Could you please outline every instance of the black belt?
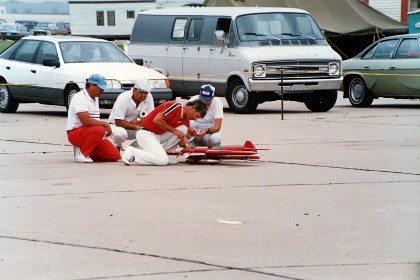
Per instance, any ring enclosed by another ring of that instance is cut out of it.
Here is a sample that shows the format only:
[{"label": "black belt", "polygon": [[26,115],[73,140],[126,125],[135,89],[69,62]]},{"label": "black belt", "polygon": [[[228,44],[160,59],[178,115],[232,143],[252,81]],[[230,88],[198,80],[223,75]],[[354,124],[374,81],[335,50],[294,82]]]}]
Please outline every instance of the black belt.
[{"label": "black belt", "polygon": [[146,128],[142,127],[141,127],[140,130],[151,131]]}]

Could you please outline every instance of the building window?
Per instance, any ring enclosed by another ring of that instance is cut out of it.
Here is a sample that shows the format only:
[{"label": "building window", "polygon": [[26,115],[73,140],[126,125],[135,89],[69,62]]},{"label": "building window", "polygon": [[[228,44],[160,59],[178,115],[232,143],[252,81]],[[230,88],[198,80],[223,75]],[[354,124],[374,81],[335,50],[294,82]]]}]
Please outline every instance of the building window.
[{"label": "building window", "polygon": [[115,11],[107,11],[107,20],[108,26],[115,26]]},{"label": "building window", "polygon": [[96,14],[97,26],[104,26],[104,11],[97,11]]},{"label": "building window", "polygon": [[127,11],[127,18],[135,18],[135,11],[131,10],[129,11]]}]

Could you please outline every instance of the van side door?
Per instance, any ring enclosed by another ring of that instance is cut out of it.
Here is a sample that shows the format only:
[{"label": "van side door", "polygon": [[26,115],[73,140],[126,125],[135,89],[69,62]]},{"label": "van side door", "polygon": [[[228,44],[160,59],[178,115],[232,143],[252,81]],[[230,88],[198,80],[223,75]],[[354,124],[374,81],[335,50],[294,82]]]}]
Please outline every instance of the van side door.
[{"label": "van side door", "polygon": [[[226,82],[229,74],[233,71],[240,71],[238,57],[236,56],[237,52],[237,47],[236,39],[233,35],[234,30],[231,29],[232,18],[217,17],[212,19],[210,30],[212,30],[211,35],[211,39],[212,44],[209,50],[209,74],[210,72],[209,82],[214,85],[219,93],[225,91],[227,86]],[[226,45],[217,45],[215,41],[215,30],[220,30],[224,32]]]},{"label": "van side door", "polygon": [[183,80],[183,65],[184,41],[184,37],[187,24],[188,20],[186,17],[177,17],[174,21],[172,29],[171,37],[170,42],[167,48],[167,69],[168,77],[171,81],[171,88],[176,92],[184,89]]},{"label": "van side door", "polygon": [[197,94],[202,84],[208,83],[209,79],[208,77],[209,71],[209,50],[204,47],[201,42],[202,36],[204,17],[192,17],[189,22],[185,38],[183,50],[183,83],[187,92]]}]

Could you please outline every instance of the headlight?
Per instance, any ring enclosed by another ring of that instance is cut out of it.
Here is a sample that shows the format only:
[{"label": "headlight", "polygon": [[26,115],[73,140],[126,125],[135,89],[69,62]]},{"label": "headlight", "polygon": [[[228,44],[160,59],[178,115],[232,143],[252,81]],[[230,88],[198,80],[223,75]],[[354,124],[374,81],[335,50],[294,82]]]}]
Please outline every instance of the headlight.
[{"label": "headlight", "polygon": [[254,77],[262,78],[266,77],[266,65],[262,64],[255,64],[254,67],[253,71],[254,73]]},{"label": "headlight", "polygon": [[339,75],[339,72],[340,68],[339,63],[335,62],[333,62],[329,64],[329,75]]},{"label": "headlight", "polygon": [[106,86],[110,89],[121,89],[122,87],[121,83],[117,80],[106,80]]},{"label": "headlight", "polygon": [[163,79],[159,79],[157,80],[149,80],[148,83],[151,88],[165,88],[169,87],[167,85],[167,81]]}]

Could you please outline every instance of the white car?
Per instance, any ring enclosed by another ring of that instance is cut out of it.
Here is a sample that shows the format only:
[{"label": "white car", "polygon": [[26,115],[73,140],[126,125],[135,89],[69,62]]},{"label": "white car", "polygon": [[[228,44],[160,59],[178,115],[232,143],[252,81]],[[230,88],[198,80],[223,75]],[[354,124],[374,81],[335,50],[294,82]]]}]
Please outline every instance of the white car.
[{"label": "white car", "polygon": [[136,80],[144,79],[148,81],[152,89],[155,104],[163,103],[172,98],[172,94],[167,77],[157,71],[138,65],[119,48],[111,42],[104,40],[84,37],[64,36],[28,36],[16,42],[0,54],[0,112],[7,113],[12,113],[16,111],[20,103],[36,103],[68,106],[73,95],[85,87],[86,79],[93,73],[101,74],[106,77],[108,90],[102,93],[99,99],[101,107],[111,108],[116,99],[121,92],[128,90],[133,86]]}]

